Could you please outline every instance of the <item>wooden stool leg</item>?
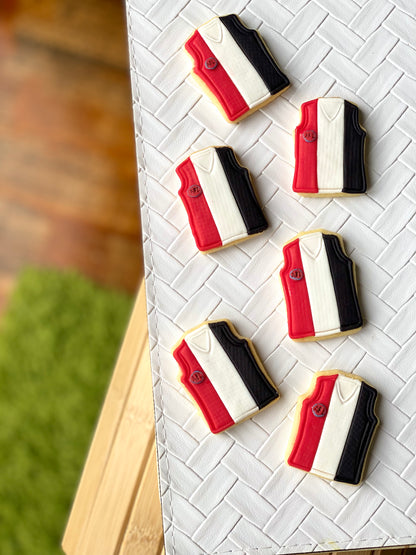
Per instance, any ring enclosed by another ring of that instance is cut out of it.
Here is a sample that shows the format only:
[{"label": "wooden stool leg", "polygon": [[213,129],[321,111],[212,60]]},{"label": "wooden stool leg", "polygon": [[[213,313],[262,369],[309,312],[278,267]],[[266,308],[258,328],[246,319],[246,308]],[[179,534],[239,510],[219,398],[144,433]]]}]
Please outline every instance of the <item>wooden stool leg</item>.
[{"label": "wooden stool leg", "polygon": [[153,443],[151,454],[148,459],[145,471],[142,478],[120,551],[120,555],[136,555],[139,553],[143,553],[159,555],[163,548],[163,542],[161,513],[159,501],[158,482],[156,460],[156,447]]},{"label": "wooden stool leg", "polygon": [[155,460],[154,423],[150,364],[148,348],[145,293],[143,284],[140,289],[90,449],[63,539],[62,546],[67,555],[113,555],[120,552],[132,553],[133,537],[137,549],[138,541],[142,541],[146,548],[144,552],[150,555],[159,555],[162,549],[163,537]]}]

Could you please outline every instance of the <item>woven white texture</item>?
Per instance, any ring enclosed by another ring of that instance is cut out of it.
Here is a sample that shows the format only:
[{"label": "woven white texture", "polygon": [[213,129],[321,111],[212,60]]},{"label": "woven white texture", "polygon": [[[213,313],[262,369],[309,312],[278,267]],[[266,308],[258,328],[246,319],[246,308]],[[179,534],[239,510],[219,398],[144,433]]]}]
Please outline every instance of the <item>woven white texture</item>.
[{"label": "woven white texture", "polygon": [[[416,543],[416,341],[416,266],[416,144],[416,10],[413,0],[313,0],[249,0],[184,0],[166,1],[126,0],[138,159],[160,482],[166,549],[168,554],[229,553],[271,554],[388,546]],[[333,368],[360,374],[379,390],[380,397],[377,411],[382,423],[369,457],[365,480],[360,487],[331,483],[283,464],[297,397],[308,388],[313,372]],[[240,333],[250,337],[281,394],[281,400],[253,418],[224,433],[213,436],[176,378],[179,370],[169,350],[187,328],[213,318],[230,318]],[[278,276],[282,261],[282,244],[300,231],[323,227],[343,235],[348,253],[357,264],[360,297],[365,324],[361,332],[350,337],[305,344],[294,343],[287,336],[285,306]],[[190,62],[181,47],[194,28],[214,16],[232,12],[239,14],[246,25],[260,31],[291,83],[291,88],[265,108],[236,125],[227,123],[209,100],[203,97],[190,76]],[[195,247],[185,210],[176,194],[180,184],[173,169],[184,156],[205,146],[229,144],[251,173],[270,228],[253,239],[211,255],[202,255]],[[368,133],[366,146],[368,193],[362,197],[326,199],[300,198],[291,191],[294,164],[292,131],[297,124],[300,103],[322,95],[343,97],[359,105],[362,123]]]}]

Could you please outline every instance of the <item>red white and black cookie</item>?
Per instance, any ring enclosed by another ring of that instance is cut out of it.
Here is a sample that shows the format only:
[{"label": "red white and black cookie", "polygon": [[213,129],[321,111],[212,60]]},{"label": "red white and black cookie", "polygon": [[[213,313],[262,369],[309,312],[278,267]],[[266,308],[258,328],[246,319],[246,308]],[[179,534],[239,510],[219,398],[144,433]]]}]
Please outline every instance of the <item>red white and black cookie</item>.
[{"label": "red white and black cookie", "polygon": [[215,17],[197,29],[187,41],[185,45],[186,50],[193,60],[193,75],[202,89],[206,92],[217,105],[225,117],[231,122],[236,122],[269,102],[276,96],[282,93],[289,85],[289,81],[279,68],[266,45],[257,31],[247,28],[235,14]]},{"label": "red white and black cookie", "polygon": [[286,455],[286,461],[289,465],[317,475],[323,478],[356,485],[361,481],[368,452],[379,421],[375,413],[377,391],[360,377],[337,370],[330,370],[316,373],[308,391],[298,399],[292,433]]},{"label": "red white and black cookie", "polygon": [[181,181],[179,195],[186,209],[192,232],[198,249],[204,252],[211,252],[240,241],[244,240],[265,230],[268,225],[257,200],[251,181],[248,170],[239,164],[232,149],[228,147],[209,147],[194,153],[187,158],[175,169]]},{"label": "red white and black cookie", "polygon": [[343,196],[366,193],[366,179],[364,163],[364,146],[366,133],[359,123],[359,111],[357,106],[341,98],[331,97],[311,100],[301,105],[301,120],[294,133],[295,143],[295,170],[293,184],[293,190],[302,195],[309,196]]},{"label": "red white and black cookie", "polygon": [[186,332],[172,350],[173,354],[181,369],[180,380],[198,406],[213,433],[218,433],[252,416],[279,398],[279,393],[268,376],[250,340],[239,335],[229,320],[217,320],[215,321],[206,321]]},{"label": "red white and black cookie", "polygon": [[324,230],[319,229],[298,234],[283,247],[284,265],[280,273],[286,303],[289,335],[293,340],[319,340],[331,337],[350,334],[359,331],[363,324],[357,293],[354,262],[346,255],[341,235]]}]

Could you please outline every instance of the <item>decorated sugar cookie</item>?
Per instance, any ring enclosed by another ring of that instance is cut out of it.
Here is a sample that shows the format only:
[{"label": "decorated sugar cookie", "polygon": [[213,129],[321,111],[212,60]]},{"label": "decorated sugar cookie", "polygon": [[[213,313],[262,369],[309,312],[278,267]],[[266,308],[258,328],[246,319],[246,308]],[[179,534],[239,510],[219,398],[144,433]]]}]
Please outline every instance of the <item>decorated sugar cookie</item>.
[{"label": "decorated sugar cookie", "polygon": [[278,67],[269,50],[258,33],[254,30],[247,28],[235,14],[225,16],[215,17],[197,29],[184,45],[186,50],[193,60],[193,75],[204,92],[208,94],[220,109],[224,116],[231,122],[236,122],[271,101],[276,96],[280,94],[290,85],[287,78]]},{"label": "decorated sugar cookie", "polygon": [[364,164],[364,146],[366,133],[359,123],[359,112],[357,106],[341,98],[319,98],[304,103],[301,107],[301,120],[294,133],[295,143],[295,171],[293,183],[293,190],[301,195],[310,196],[344,196],[365,193],[366,189],[366,180]]},{"label": "decorated sugar cookie", "polygon": [[267,375],[251,341],[239,335],[229,320],[217,320],[203,323],[185,333],[173,349],[173,354],[181,369],[180,380],[198,405],[213,433],[218,433],[252,416],[271,403],[278,399],[279,393]]},{"label": "decorated sugar cookie", "polygon": [[267,228],[267,223],[257,200],[247,169],[239,165],[232,149],[228,147],[209,147],[192,154],[177,167],[176,171],[181,181],[179,194],[187,211],[192,232],[198,249],[204,252],[212,252],[221,248],[246,239],[263,231]]},{"label": "decorated sugar cookie", "polygon": [[366,459],[375,430],[379,422],[374,410],[378,392],[358,376],[335,370],[316,373],[309,389],[305,394],[299,397],[291,436],[285,460],[289,465],[317,475],[323,478],[356,485],[361,481]]},{"label": "decorated sugar cookie", "polygon": [[346,255],[341,237],[337,234],[320,229],[299,234],[283,246],[284,265],[280,272],[287,310],[289,336],[295,340],[318,340],[357,332],[363,325],[357,294],[354,263]]}]

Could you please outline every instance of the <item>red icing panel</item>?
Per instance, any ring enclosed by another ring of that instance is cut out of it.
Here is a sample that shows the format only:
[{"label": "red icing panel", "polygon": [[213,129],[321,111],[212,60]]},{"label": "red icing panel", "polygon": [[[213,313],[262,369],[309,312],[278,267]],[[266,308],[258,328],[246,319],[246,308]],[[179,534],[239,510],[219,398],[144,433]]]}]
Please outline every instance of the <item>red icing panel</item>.
[{"label": "red icing panel", "polygon": [[196,401],[202,412],[212,432],[217,433],[222,431],[235,424],[234,422],[209,379],[206,375],[188,346],[184,339],[172,354],[182,370],[181,381],[188,391]]},{"label": "red icing panel", "polygon": [[[290,454],[287,461],[289,465],[299,468],[306,471],[310,471],[312,467],[313,462],[321,437],[333,390],[338,374],[322,376],[317,378],[315,388],[311,395],[304,400],[302,404],[297,435]],[[311,410],[316,404],[315,411]]]},{"label": "red icing panel", "polygon": [[318,193],[317,168],[317,146],[319,138],[318,136],[317,105],[318,99],[304,103],[301,107],[301,112],[302,116],[300,125],[295,128],[295,170],[293,184],[293,191],[300,193]]},{"label": "red icing panel", "polygon": [[175,169],[181,181],[181,187],[178,192],[186,209],[192,232],[198,249],[202,251],[208,250],[222,246],[222,241],[200,184],[194,167],[189,157]]},{"label": "red icing panel", "polygon": [[[194,61],[193,72],[200,78],[219,101],[230,121],[236,120],[249,110],[249,107],[232,80],[221,64],[216,58],[197,30],[185,44],[185,48],[192,57]],[[209,65],[211,60],[215,60],[218,63]],[[208,68],[206,67],[205,62],[207,62]]]},{"label": "red icing panel", "polygon": [[296,239],[283,247],[284,266],[280,272],[281,279],[284,292],[287,310],[289,335],[292,339],[296,339],[315,335],[309,298],[304,272],[299,244],[299,239]]}]

